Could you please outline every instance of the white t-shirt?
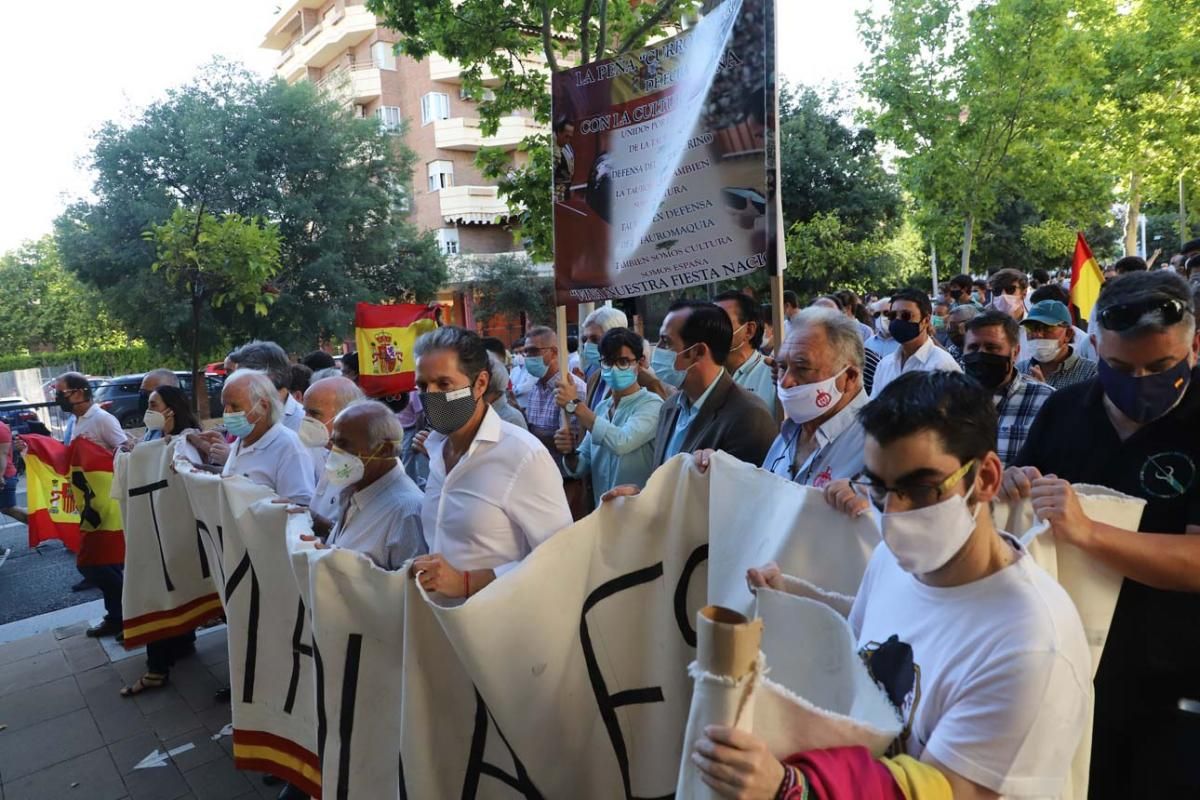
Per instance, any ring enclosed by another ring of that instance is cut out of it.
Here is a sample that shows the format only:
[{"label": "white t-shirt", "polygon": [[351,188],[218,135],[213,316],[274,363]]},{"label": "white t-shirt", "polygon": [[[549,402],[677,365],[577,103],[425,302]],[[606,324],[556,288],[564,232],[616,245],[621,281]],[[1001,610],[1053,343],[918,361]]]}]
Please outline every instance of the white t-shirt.
[{"label": "white t-shirt", "polygon": [[905,373],[917,371],[948,371],[961,372],[962,368],[947,351],[936,345],[932,337],[929,337],[922,346],[901,364],[902,351],[898,348],[890,354],[881,358],[875,372],[871,395],[872,399],[877,397],[888,384]]},{"label": "white t-shirt", "polygon": [[[902,721],[912,729],[903,744],[906,753],[918,759],[925,752],[958,775],[1010,798],[1057,798],[1061,792],[1084,726],[1091,698],[1090,654],[1078,613],[1064,589],[1021,550],[1015,563],[977,582],[950,588],[930,587],[902,570],[886,545],[880,544],[872,556],[849,617],[861,653],[872,653],[873,675],[902,709]],[[879,650],[892,636],[899,639]]]},{"label": "white t-shirt", "polygon": [[223,470],[222,475],[241,475],[260,485],[266,486],[280,496],[300,505],[309,505],[315,486],[312,461],[306,447],[300,441],[297,435],[281,423],[274,424],[254,445],[247,445],[240,438],[233,446]]}]

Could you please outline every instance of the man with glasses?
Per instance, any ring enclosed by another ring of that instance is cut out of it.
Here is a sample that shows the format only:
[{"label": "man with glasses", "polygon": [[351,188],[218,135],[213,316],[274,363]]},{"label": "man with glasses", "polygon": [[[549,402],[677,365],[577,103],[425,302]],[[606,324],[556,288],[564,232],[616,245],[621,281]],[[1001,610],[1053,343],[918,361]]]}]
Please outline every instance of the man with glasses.
[{"label": "man with glasses", "polygon": [[609,391],[594,411],[578,399],[572,385],[562,385],[555,396],[559,406],[569,411],[587,433],[581,444],[568,429],[560,429],[555,436],[555,443],[563,458],[564,469],[570,476],[578,478],[590,477],[596,502],[611,489],[622,484],[643,487],[654,468],[654,439],[663,399],[638,384],[638,373],[645,364],[644,343],[640,336],[625,328],[613,328],[604,335],[600,343],[601,373]]},{"label": "man with glasses", "polygon": [[[837,480],[825,490],[829,502],[849,515],[879,514],[883,542],[874,552],[855,598],[833,597],[800,580],[783,577],[775,564],[748,571],[751,587],[768,587],[826,602],[847,615],[863,661],[894,704],[904,727],[891,750],[918,760],[909,773],[957,798],[1054,797],[1060,794],[1086,723],[1090,692],[1090,659],[1082,624],[1069,596],[1028,554],[1014,537],[995,528],[989,505],[1000,490],[1004,470],[994,449],[998,418],[989,394],[966,376],[944,372],[906,374],[889,385],[859,415],[866,434],[863,477],[859,485]],[[888,765],[860,747],[801,752],[778,762],[756,736],[732,728],[708,727],[691,758],[722,797],[804,797],[822,776],[839,774],[837,785],[890,787],[900,794]],[[836,800],[861,796],[849,787],[844,793],[823,793]]]},{"label": "man with glasses", "polygon": [[924,292],[914,289],[903,289],[893,295],[889,311],[885,312],[890,336],[900,344],[899,349],[880,361],[874,376],[871,397],[878,396],[888,384],[903,374],[916,371],[932,371],[941,370],[959,372],[961,368],[951,355],[933,342],[931,317],[932,307],[930,299]]},{"label": "man with glasses", "polygon": [[1021,325],[1027,339],[1021,350],[1031,356],[1017,364],[1017,368],[1024,375],[1058,389],[1090,380],[1098,374],[1096,362],[1080,357],[1073,346],[1074,331],[1069,310],[1064,303],[1053,300],[1043,300],[1033,306]]},{"label": "man with glasses", "polygon": [[1019,322],[1025,317],[1026,311],[1025,299],[1029,284],[1027,276],[1021,271],[1009,267],[998,271],[990,277],[989,282],[993,298],[992,307],[999,311],[1008,315]]},{"label": "man with glasses", "polygon": [[[1086,551],[1126,576],[1095,682],[1096,701],[1091,780],[1091,798],[1195,796],[1195,786],[1185,774],[1194,759],[1180,754],[1179,700],[1200,698],[1200,593],[1200,535],[1200,520],[1200,389],[1196,366],[1199,347],[1193,298],[1185,281],[1169,270],[1130,273],[1104,286],[1096,305],[1098,378],[1057,391],[1044,405],[1016,462],[1005,474],[1005,494],[1011,499],[1030,495],[1037,515],[1052,525],[1055,536]],[[1091,522],[1082,511],[1070,483],[1099,484],[1146,500],[1138,534]]]}]

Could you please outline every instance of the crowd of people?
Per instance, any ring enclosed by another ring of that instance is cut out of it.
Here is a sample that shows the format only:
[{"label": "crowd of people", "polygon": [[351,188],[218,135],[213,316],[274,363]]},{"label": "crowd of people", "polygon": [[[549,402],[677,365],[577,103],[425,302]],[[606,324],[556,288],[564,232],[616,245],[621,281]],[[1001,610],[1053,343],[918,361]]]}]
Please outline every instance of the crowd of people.
[{"label": "crowd of people", "polygon": [[[1091,319],[1075,319],[1067,290],[1048,276],[1003,269],[986,280],[957,275],[935,295],[908,287],[860,298],[848,290],[819,297],[805,307],[787,291],[783,331],[771,332],[761,305],[739,291],[671,304],[652,347],[617,308],[601,307],[580,322],[575,366],[561,372],[558,331],[538,325],[510,345],[455,326],[439,327],[415,343],[416,391],[384,401],[365,398],[357,385],[357,357],[312,353],[296,364],[273,342],[253,341],[229,354],[219,427],[203,430],[169,369],[146,375],[145,442],[172,435],[193,469],[244,476],[311,514],[319,546],[357,550],[386,570],[408,569],[427,591],[467,599],[513,568],[537,547],[607,500],[637,494],[663,462],[685,453],[703,473],[716,450],[818,491],[849,516],[873,514],[883,535],[856,597],[836,599],[765,564],[747,575],[751,587],[770,586],[830,602],[848,618],[868,667],[896,704],[905,728],[889,759],[873,759],[858,747],[796,754],[780,762],[751,733],[710,727],[690,757],[708,785],[728,798],[858,797],[854,786],[894,786],[898,771],[964,798],[1053,797],[1061,790],[1093,702],[1089,646],[1071,599],[992,518],[990,502],[1029,499],[1054,536],[1083,550],[1127,577],[1095,682],[1091,798],[1184,796],[1198,787],[1178,743],[1183,735],[1177,703],[1200,695],[1189,622],[1200,615],[1200,538],[1179,534],[1200,533],[1200,390],[1197,386],[1199,254],[1180,263],[1196,280],[1128,258],[1104,286]],[[57,403],[70,414],[66,438],[85,437],[110,450],[136,446],[92,397],[84,376],[69,372],[57,379]],[[1093,523],[1084,515],[1072,484],[1097,483],[1147,501],[1140,534]],[[191,635],[151,645],[145,676],[121,692],[131,696],[166,684],[171,664],[191,649]],[[104,592],[107,617],[89,636],[120,635],[122,570],[111,566],[86,575]]]}]

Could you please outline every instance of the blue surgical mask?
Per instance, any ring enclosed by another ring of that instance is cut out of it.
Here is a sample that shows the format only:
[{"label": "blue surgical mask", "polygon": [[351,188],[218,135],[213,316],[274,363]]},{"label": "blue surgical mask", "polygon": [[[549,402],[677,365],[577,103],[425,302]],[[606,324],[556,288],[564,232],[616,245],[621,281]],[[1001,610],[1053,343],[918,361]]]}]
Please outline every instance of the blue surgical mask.
[{"label": "blue surgical mask", "polygon": [[637,372],[636,368],[625,369],[605,366],[602,367],[601,376],[605,383],[615,391],[623,391],[634,385],[637,380]]},{"label": "blue surgical mask", "polygon": [[585,370],[590,370],[595,368],[600,365],[600,353],[598,344],[589,341],[584,343],[581,352],[581,362]]},{"label": "blue surgical mask", "polygon": [[228,412],[223,415],[223,423],[227,431],[232,435],[238,438],[244,438],[254,431],[254,424],[249,421],[245,412]]},{"label": "blue surgical mask", "polygon": [[1193,376],[1193,370],[1185,356],[1175,367],[1156,374],[1137,377],[1115,370],[1102,357],[1098,364],[1098,377],[1106,396],[1129,419],[1140,424],[1149,423],[1165,415],[1177,405],[1188,387]]},{"label": "blue surgical mask", "polygon": [[676,388],[680,387],[685,379],[687,370],[677,370],[674,365],[678,354],[673,351],[662,348],[656,348],[651,361],[651,365],[656,375],[665,383]]},{"label": "blue surgical mask", "polygon": [[528,373],[535,378],[540,379],[546,375],[548,367],[543,357],[540,356],[536,357],[527,357],[525,363],[525,368]]}]

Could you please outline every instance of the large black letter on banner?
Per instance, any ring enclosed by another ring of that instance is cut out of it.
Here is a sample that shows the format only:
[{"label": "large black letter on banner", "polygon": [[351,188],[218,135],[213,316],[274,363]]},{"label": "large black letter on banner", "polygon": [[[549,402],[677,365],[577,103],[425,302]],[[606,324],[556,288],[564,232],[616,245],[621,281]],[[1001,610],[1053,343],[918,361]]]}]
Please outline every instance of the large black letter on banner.
[{"label": "large black letter on banner", "polygon": [[258,580],[248,552],[230,576],[225,589],[226,605],[248,572],[250,576],[250,591],[245,662],[244,664],[242,701],[248,704],[253,702],[254,688],[257,654],[257,638],[259,623],[259,614],[260,592]]},{"label": "large black letter on banner", "polygon": [[283,711],[288,714],[292,714],[297,694],[301,664],[300,659],[301,655],[313,657],[313,648],[302,641],[306,611],[304,602],[302,598],[298,600],[297,615],[292,638],[292,672]]},{"label": "large black letter on banner", "polygon": [[[212,542],[212,535],[206,524],[202,520],[196,519],[197,541],[202,572],[204,577],[211,577],[211,569],[201,536],[202,532]],[[214,550],[219,556],[223,556],[223,531],[220,525],[217,525],[217,542],[214,542]],[[217,581],[218,587],[224,586],[226,581],[223,565],[219,557],[216,566],[221,575]]]},{"label": "large black letter on banner", "polygon": [[685,564],[676,587],[674,598],[674,605],[676,620],[685,642],[694,649],[697,645],[697,635],[689,617],[687,606],[687,597],[691,579],[695,571],[702,563],[708,559],[709,547],[706,543],[697,547],[690,555]]},{"label": "large black letter on banner", "polygon": [[147,494],[149,501],[151,514],[157,541],[164,580],[168,592],[172,592],[175,588],[166,566],[161,534],[158,522],[154,500],[154,492],[168,488],[168,483],[165,479],[154,483],[130,489],[128,493],[130,498]]},{"label": "large black letter on banner", "polygon": [[496,731],[513,760],[516,776],[511,775],[494,765],[483,761],[488,735],[490,712],[476,689],[476,703],[475,722],[468,762],[463,785],[462,800],[475,800],[481,776],[486,775],[502,782],[529,800],[545,800],[530,779],[522,763],[497,724]]},{"label": "large black letter on banner", "polygon": [[655,581],[663,576],[663,563],[659,563],[615,578],[596,588],[587,598],[582,609],[580,627],[580,639],[591,684],[621,772],[625,796],[629,800],[635,800],[631,787],[630,768],[627,749],[616,713],[617,708],[629,705],[663,702],[664,697],[660,686],[628,690],[612,694],[608,690],[593,648],[587,622],[587,613],[601,601],[619,592]]}]

